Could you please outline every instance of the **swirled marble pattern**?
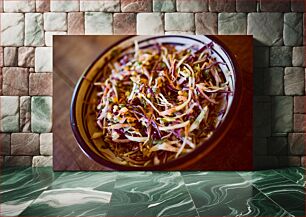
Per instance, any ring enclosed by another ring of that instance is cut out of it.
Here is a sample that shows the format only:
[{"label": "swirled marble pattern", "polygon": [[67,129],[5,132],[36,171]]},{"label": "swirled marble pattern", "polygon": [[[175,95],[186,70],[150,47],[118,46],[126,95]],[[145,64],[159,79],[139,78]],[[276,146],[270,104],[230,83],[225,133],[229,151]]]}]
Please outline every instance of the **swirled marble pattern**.
[{"label": "swirled marble pattern", "polygon": [[196,206],[200,216],[278,216],[288,216],[289,214],[283,209],[273,202],[251,185],[251,183],[245,180],[236,173],[234,172],[188,172],[183,174],[183,178]]},{"label": "swirled marble pattern", "polygon": [[1,176],[0,199],[1,203],[0,208],[0,216],[17,216],[37,198],[42,192],[48,188],[52,181],[56,179],[59,174],[53,173],[51,168],[21,168],[19,169],[6,169],[2,172]]},{"label": "swirled marble pattern", "polygon": [[64,172],[50,185],[48,189],[41,194],[32,204],[21,213],[22,216],[34,216],[37,212],[44,216],[87,216],[105,216],[109,207],[113,188],[117,174],[116,172]]},{"label": "swirled marble pattern", "polygon": [[95,190],[88,188],[63,188],[65,189],[49,190],[45,191],[27,208],[20,214],[23,216],[34,216],[38,214],[38,212],[40,216],[76,216],[74,215],[83,216],[105,216],[108,209],[111,196],[111,192],[107,192]]},{"label": "swirled marble pattern", "polygon": [[119,174],[116,181],[111,202],[111,205],[107,216],[198,216],[196,209],[187,189],[179,172],[125,172]]},{"label": "swirled marble pattern", "polygon": [[305,189],[302,185],[298,184],[290,179],[287,178],[282,175],[274,170],[267,170],[265,171],[261,171],[245,173],[240,173],[243,178],[247,181],[253,185],[267,196],[286,210],[286,211],[295,216],[305,216]]},{"label": "swirled marble pattern", "polygon": [[187,172],[53,172],[51,168],[25,168],[5,169],[1,175],[0,202],[1,200],[0,216],[116,216],[239,216],[305,216],[304,203],[305,189],[304,168],[294,168],[249,172],[199,172],[195,171]]},{"label": "swirled marble pattern", "polygon": [[303,186],[304,188],[306,185],[305,174],[306,172],[304,168],[296,167],[293,168],[279,169],[275,171],[277,172],[283,176],[293,181],[298,184]]},{"label": "swirled marble pattern", "polygon": [[1,179],[1,186],[2,186],[9,181],[7,180],[13,179],[17,180],[25,176],[27,176],[32,173],[32,170],[34,170],[30,167],[26,167],[28,168],[6,168],[2,171],[1,172],[0,181]]},{"label": "swirled marble pattern", "polygon": [[117,172],[63,172],[59,178],[53,182],[51,186],[50,187],[51,189],[66,188],[81,187],[95,189],[102,191],[104,190],[107,191],[111,191],[114,186],[115,181],[117,176]]}]

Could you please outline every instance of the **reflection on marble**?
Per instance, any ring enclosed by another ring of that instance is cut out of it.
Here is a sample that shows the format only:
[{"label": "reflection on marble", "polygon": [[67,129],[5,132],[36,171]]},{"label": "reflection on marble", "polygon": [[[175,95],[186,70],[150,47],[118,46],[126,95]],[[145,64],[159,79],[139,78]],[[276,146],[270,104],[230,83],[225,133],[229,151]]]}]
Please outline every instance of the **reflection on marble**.
[{"label": "reflection on marble", "polygon": [[81,187],[94,189],[102,191],[104,190],[106,191],[110,191],[113,189],[115,181],[117,176],[117,172],[63,172],[58,179],[54,181],[50,187],[51,189],[64,188]]},{"label": "reflection on marble", "polygon": [[1,205],[1,215],[6,216],[14,216],[18,215],[38,197],[57,177],[57,173],[53,173],[52,168],[38,168],[16,169],[7,169],[3,171],[4,176],[1,178],[4,178],[2,183],[0,191]]},{"label": "reflection on marble", "polygon": [[262,194],[247,181],[241,178],[237,173],[231,172],[187,172],[182,174],[187,187],[198,211],[201,216],[288,216],[289,214]]},{"label": "reflection on marble", "polygon": [[44,203],[46,201],[50,201],[49,205],[55,208],[59,208],[72,205],[80,205],[84,203],[89,203],[94,201],[98,203],[108,203],[110,202],[111,194],[110,192],[105,192],[99,191],[83,188],[64,188],[66,189],[50,190],[46,191],[34,202],[38,204],[40,203]]},{"label": "reflection on marble", "polygon": [[304,187],[285,177],[279,173],[273,170],[267,170],[265,171],[260,171],[244,173],[240,173],[241,176],[250,183],[251,183],[262,192],[271,199],[278,204],[284,209],[291,214],[297,216],[305,216],[305,189]]},{"label": "reflection on marble", "polygon": [[41,215],[52,216],[86,216],[90,215],[97,216],[105,216],[109,207],[110,202],[113,189],[117,174],[116,172],[63,172],[44,193],[39,196],[21,215],[26,216],[33,216],[37,213],[41,213]]},{"label": "reflection on marble", "polygon": [[76,216],[74,215],[83,216],[105,216],[108,209],[111,196],[112,193],[95,190],[88,188],[79,188],[75,187],[73,188],[66,188],[53,190],[49,190],[45,191],[26,209],[21,213],[21,216],[34,216],[38,213],[43,216]]}]

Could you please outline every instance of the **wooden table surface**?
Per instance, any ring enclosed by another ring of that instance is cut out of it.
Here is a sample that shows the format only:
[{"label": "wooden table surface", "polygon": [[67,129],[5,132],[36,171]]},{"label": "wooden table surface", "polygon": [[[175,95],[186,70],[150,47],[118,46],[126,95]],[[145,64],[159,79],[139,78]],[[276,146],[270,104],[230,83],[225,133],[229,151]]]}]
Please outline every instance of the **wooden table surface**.
[{"label": "wooden table surface", "polygon": [[[125,36],[54,36],[53,57],[53,136],[53,167],[55,171],[70,170],[109,170],[86,156],[79,147],[73,135],[70,125],[69,112],[72,94],[76,83],[85,69],[101,52],[105,48]],[[195,165],[193,169],[200,170],[245,170],[252,169],[252,115],[246,113],[252,113],[252,100],[253,92],[252,87],[253,49],[253,41],[251,36],[217,36],[222,42],[226,44],[235,55],[240,65],[241,71],[244,77],[245,85],[243,90],[244,108],[241,108],[240,120],[229,134],[225,137],[225,141],[214,150],[214,154],[205,159],[200,165]]]}]

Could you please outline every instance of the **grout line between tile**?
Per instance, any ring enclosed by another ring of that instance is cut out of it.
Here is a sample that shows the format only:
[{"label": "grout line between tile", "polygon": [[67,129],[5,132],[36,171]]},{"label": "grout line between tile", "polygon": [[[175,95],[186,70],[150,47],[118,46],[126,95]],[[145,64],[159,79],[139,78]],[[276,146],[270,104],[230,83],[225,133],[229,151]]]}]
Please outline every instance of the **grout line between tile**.
[{"label": "grout line between tile", "polygon": [[[301,185],[297,183],[293,180],[283,175],[279,172],[277,170],[273,169],[273,171],[274,171],[284,178],[291,182],[292,182],[297,185],[301,186]],[[302,186],[302,187],[306,188],[303,186]],[[304,180],[305,182],[305,179]]]},{"label": "grout line between tile", "polygon": [[[49,189],[52,184],[60,175],[52,181],[48,186],[45,186],[47,187],[43,190],[42,191],[36,198],[32,200],[30,204],[23,209],[18,215],[18,216],[22,216],[22,213],[36,201],[45,191]],[[52,173],[54,176],[54,172],[52,169]],[[30,166],[29,168],[31,168]]]},{"label": "grout line between tile", "polygon": [[[108,204],[109,204],[109,208],[110,210],[111,204],[111,203],[113,195],[115,189],[115,185],[118,177],[118,173],[117,171],[115,176],[113,188],[111,194],[110,200]],[[108,210],[106,214],[107,217],[107,215],[109,210]]]},{"label": "grout line between tile", "polygon": [[[252,188],[253,187],[257,190],[262,194],[269,200],[283,210],[284,210],[284,212],[288,213],[288,216],[295,216],[289,212],[283,207],[271,198],[258,188],[252,183],[251,184]],[[250,181],[248,180],[247,180],[240,175],[237,171],[235,171],[241,178],[247,181]]]},{"label": "grout line between tile", "polygon": [[196,212],[198,215],[198,217],[200,217],[198,210],[198,208],[197,208],[191,195],[187,186],[186,185],[185,181],[181,173],[180,171],[180,173],[181,177],[183,181],[183,182],[188,194],[190,197],[195,208]]}]

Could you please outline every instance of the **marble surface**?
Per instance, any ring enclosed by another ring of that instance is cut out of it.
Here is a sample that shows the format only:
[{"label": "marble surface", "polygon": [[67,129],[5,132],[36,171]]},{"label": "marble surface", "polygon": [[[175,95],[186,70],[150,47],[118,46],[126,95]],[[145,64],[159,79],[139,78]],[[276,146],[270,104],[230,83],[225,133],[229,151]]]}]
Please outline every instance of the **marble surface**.
[{"label": "marble surface", "polygon": [[303,186],[304,187],[306,186],[305,173],[306,173],[305,169],[300,167],[297,167],[295,168],[280,169],[275,171],[277,172],[283,176],[293,181],[298,184]]},{"label": "marble surface", "polygon": [[304,216],[305,181],[305,169],[300,167],[250,172],[200,172],[196,171],[184,172],[61,172],[55,172],[50,168],[7,168],[2,171],[1,175],[0,196],[1,200],[0,211],[0,216],[199,216]]},{"label": "marble surface", "polygon": [[1,203],[0,208],[1,212],[0,215],[7,216],[14,216],[18,215],[35,200],[37,199],[40,194],[48,188],[52,181],[56,179],[59,174],[53,172],[51,168],[26,168],[22,169],[4,170],[1,175],[0,195]]},{"label": "marble surface", "polygon": [[249,182],[243,179],[241,176],[234,172],[218,172],[214,173],[210,172],[191,172],[183,174],[183,177],[187,187],[194,201],[200,216],[288,216],[288,213],[283,209],[275,204],[268,198],[258,190]]},{"label": "marble surface", "polygon": [[24,216],[35,216],[35,214],[39,213],[44,216],[51,216],[55,215],[60,216],[105,216],[109,207],[110,199],[111,201],[112,191],[116,177],[116,173],[112,172],[105,173],[85,172],[63,172],[49,187],[46,191],[45,191],[27,208],[20,214]]},{"label": "marble surface", "polygon": [[[299,184],[295,182],[291,179],[285,177],[278,172],[271,170],[267,170],[265,171],[261,171],[250,174],[243,174],[244,179],[251,183],[258,189],[286,210],[286,211],[295,216],[305,216],[305,189],[303,184]],[[290,169],[290,174],[293,173],[292,169]],[[285,171],[282,173],[286,173]],[[289,174],[288,170],[287,173]]]},{"label": "marble surface", "polygon": [[109,216],[198,216],[194,203],[189,193],[179,172],[126,172],[122,173],[118,173],[113,192],[110,209],[108,213]]}]

